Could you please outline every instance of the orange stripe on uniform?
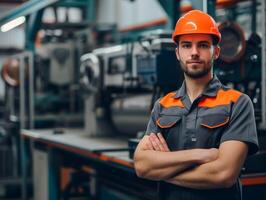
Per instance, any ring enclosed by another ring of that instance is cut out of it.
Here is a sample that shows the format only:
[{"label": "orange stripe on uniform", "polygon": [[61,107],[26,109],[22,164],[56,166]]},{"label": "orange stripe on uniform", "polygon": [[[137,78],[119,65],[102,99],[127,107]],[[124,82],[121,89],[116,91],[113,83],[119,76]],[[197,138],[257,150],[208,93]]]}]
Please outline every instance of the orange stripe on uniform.
[{"label": "orange stripe on uniform", "polygon": [[167,108],[176,106],[179,107],[184,108],[184,106],[180,98],[177,99],[173,97],[177,94],[174,92],[170,92],[172,93],[169,93],[161,99],[159,103],[164,107]]},{"label": "orange stripe on uniform", "polygon": [[200,102],[199,101],[198,107],[206,107],[210,108],[219,106],[231,104],[229,103],[233,102],[237,102],[237,101],[242,94],[241,92],[232,89],[226,90],[220,89],[218,92],[216,97],[208,97]]}]

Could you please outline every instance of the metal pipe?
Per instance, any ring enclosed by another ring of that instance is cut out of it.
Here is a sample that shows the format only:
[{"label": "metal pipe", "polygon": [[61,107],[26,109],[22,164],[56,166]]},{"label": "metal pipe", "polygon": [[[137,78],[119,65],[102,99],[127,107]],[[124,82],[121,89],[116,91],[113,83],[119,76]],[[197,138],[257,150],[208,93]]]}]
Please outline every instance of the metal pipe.
[{"label": "metal pipe", "polygon": [[15,116],[15,97],[14,97],[15,95],[14,88],[10,87],[8,90],[8,100],[7,104],[8,102],[8,107],[10,110],[9,109],[10,113],[9,116]]},{"label": "metal pipe", "polygon": [[34,61],[33,54],[30,52],[28,52],[29,64],[29,103],[30,101],[29,108],[29,127],[30,129],[34,129],[34,121],[35,117],[34,108],[34,76]]},{"label": "metal pipe", "polygon": [[261,100],[262,106],[261,104],[262,112],[262,119],[261,126],[266,127],[266,18],[265,20],[266,14],[266,2],[263,0],[261,0],[261,4],[262,12],[261,11],[262,17],[261,16],[262,24],[262,53],[262,62],[261,69],[262,73],[261,82],[261,94],[262,102]]},{"label": "metal pipe", "polygon": [[20,88],[19,95],[20,93],[20,129],[24,129],[25,127],[25,81],[24,83],[25,75],[25,66],[24,57],[23,53],[18,55],[19,59],[20,67],[19,72]]},{"label": "metal pipe", "polygon": [[256,21],[257,23],[256,19],[256,15],[257,11],[256,13],[257,5],[257,0],[253,0],[252,2],[251,15],[252,16],[251,27],[252,33],[255,33],[256,31]]},{"label": "metal pipe", "polygon": [[24,82],[25,76],[24,77],[25,69],[24,57],[23,53],[18,55],[20,64],[19,74],[20,84],[20,89],[19,93],[20,97],[20,120],[20,148],[21,158],[22,176],[21,182],[22,194],[22,199],[25,200],[27,199],[27,185],[26,172],[25,161],[26,163],[24,151],[25,142],[22,137],[21,134],[21,130],[25,128],[25,86]]},{"label": "metal pipe", "polygon": [[208,0],[203,0],[203,12],[204,12],[208,13]]}]

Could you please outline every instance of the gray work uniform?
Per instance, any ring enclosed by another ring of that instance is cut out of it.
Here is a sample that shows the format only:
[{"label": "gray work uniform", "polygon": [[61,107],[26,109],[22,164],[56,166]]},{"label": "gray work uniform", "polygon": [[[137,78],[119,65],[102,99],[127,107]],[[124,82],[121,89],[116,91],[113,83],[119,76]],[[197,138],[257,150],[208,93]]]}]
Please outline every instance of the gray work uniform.
[{"label": "gray work uniform", "polygon": [[[220,144],[226,141],[233,140],[241,141],[247,143],[249,147],[249,154],[254,154],[258,149],[258,143],[256,127],[253,106],[249,97],[242,93],[222,85],[216,76],[207,85],[203,93],[191,103],[186,91],[185,82],[178,91],[169,93],[155,103],[146,132],[146,134],[160,132],[164,137],[171,151],[199,148],[219,148]],[[226,188],[207,190],[199,190],[182,187],[162,182],[160,188],[163,195],[163,199],[194,200],[221,200],[239,200],[241,195],[239,181],[232,188]]]}]

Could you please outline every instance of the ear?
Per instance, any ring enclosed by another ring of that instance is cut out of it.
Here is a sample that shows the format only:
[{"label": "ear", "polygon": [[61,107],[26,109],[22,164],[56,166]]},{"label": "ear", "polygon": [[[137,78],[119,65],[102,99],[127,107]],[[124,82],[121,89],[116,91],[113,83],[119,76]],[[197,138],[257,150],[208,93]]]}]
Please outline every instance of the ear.
[{"label": "ear", "polygon": [[218,59],[218,58],[220,54],[220,47],[218,45],[214,47],[214,58],[215,60]]},{"label": "ear", "polygon": [[176,56],[179,61],[180,59],[179,50],[177,46],[175,49]]}]

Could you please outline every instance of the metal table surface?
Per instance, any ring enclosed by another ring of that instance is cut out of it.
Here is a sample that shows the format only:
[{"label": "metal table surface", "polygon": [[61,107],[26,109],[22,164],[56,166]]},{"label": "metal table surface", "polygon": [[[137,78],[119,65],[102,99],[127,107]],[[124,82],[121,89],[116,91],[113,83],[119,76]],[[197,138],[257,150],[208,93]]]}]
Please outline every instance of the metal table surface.
[{"label": "metal table surface", "polygon": [[[110,169],[122,170],[122,172],[127,174],[130,173],[137,179],[134,169],[133,162],[129,157],[128,138],[124,137],[110,136],[102,137],[89,137],[87,133],[82,129],[62,129],[64,133],[55,133],[55,130],[51,129],[35,129],[29,130],[23,129],[21,132],[22,139],[29,142],[25,145],[24,144],[23,150],[29,159],[31,155],[31,149],[45,148],[43,150],[47,153],[48,159],[47,168],[48,166],[48,199],[53,200],[59,199],[60,187],[59,179],[60,175],[59,170],[62,168],[60,160],[63,158],[68,159],[75,164],[76,159],[72,161],[69,155],[73,156],[78,159],[82,157],[92,164],[92,167]],[[27,169],[29,168],[29,161],[21,164]]]},{"label": "metal table surface", "polygon": [[45,143],[49,146],[53,146],[59,148],[71,150],[78,150],[82,153],[82,152],[86,152],[94,157],[93,155],[94,153],[105,157],[102,159],[108,160],[109,157],[111,159],[109,160],[118,161],[119,163],[123,163],[128,166],[133,166],[133,161],[129,158],[128,145],[128,138],[122,137],[111,136],[101,137],[89,137],[87,133],[82,129],[63,129],[63,133],[55,134],[53,129],[42,129],[28,130],[24,129],[22,132],[22,136],[26,138],[30,138],[31,140],[40,142]]}]

